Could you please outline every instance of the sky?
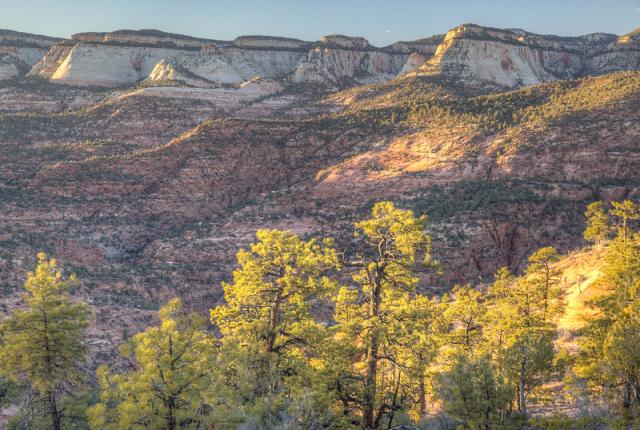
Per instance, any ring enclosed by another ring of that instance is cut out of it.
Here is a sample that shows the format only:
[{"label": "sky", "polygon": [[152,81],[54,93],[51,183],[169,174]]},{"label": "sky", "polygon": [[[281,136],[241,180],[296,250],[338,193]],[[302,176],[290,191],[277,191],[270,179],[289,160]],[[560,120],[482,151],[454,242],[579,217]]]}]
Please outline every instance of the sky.
[{"label": "sky", "polygon": [[305,40],[317,40],[324,34],[341,34],[366,37],[373,45],[383,46],[399,40],[413,40],[442,33],[462,23],[470,23],[501,28],[520,28],[536,33],[569,36],[597,32],[624,34],[640,26],[640,0],[351,0],[0,0],[0,28],[61,37],[84,31],[110,31],[118,29],[154,29],[214,39],[229,40],[241,35],[269,35],[299,38]]}]

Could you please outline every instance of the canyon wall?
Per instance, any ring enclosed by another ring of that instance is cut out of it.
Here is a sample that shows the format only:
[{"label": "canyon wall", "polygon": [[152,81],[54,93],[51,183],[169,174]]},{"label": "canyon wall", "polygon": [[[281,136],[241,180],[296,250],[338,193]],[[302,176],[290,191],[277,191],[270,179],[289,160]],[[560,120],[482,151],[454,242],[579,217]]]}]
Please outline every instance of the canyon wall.
[{"label": "canyon wall", "polygon": [[149,86],[182,86],[202,88],[214,88],[239,85],[257,78],[279,81],[282,85],[311,84],[331,89],[337,89],[369,83],[383,82],[408,73],[420,76],[441,76],[465,85],[514,88],[546,82],[607,73],[617,70],[640,70],[640,33],[636,32],[620,37],[608,34],[593,34],[577,37],[563,37],[535,34],[516,29],[497,29],[465,24],[451,30],[446,34],[408,42],[397,42],[382,48],[374,47],[364,38],[339,35],[324,36],[317,42],[270,36],[242,36],[230,41],[197,38],[151,30],[122,30],[109,33],[82,33],[74,35],[68,41],[6,31],[0,33],[0,79],[11,79],[23,76],[30,69],[27,76],[43,78],[52,82],[76,86],[122,87],[140,84]]},{"label": "canyon wall", "polygon": [[6,30],[0,30],[0,80],[5,80],[19,78],[25,75],[33,65],[37,63],[45,54],[51,45],[60,40],[48,37]]}]

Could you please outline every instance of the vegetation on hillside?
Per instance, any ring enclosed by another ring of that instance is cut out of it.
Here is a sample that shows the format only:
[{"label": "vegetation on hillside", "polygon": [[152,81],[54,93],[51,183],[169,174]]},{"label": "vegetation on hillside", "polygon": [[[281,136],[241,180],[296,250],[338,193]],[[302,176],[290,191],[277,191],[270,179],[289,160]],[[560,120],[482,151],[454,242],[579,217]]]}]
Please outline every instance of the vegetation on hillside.
[{"label": "vegetation on hillside", "polygon": [[[22,411],[9,423],[12,429],[299,429],[385,429],[406,423],[441,429],[596,428],[608,424],[620,429],[640,424],[640,337],[640,234],[633,224],[640,219],[640,207],[631,201],[614,202],[609,210],[599,201],[588,207],[585,238],[607,251],[600,280],[607,292],[589,304],[598,312],[579,333],[579,352],[571,354],[557,345],[558,321],[564,313],[566,292],[556,263],[561,257],[553,247],[543,247],[529,257],[528,266],[520,276],[500,268],[491,285],[459,286],[439,298],[418,294],[418,287],[440,271],[431,255],[431,239],[426,216],[419,217],[388,202],[375,204],[369,218],[355,223],[356,250],[345,255],[329,240],[304,239],[292,233],[278,230],[258,230],[256,243],[238,252],[238,265],[231,282],[223,285],[226,303],[210,311],[210,328],[202,316],[184,311],[179,299],[172,300],[159,311],[159,323],[125,341],[121,349],[128,365],[108,363],[98,369],[99,387],[93,393],[82,366],[87,346],[85,332],[89,315],[86,306],[73,300],[69,293],[75,278],[63,276],[56,263],[41,253],[36,269],[25,282],[24,308],[14,311],[0,327],[0,402],[21,401]],[[597,413],[574,418],[546,414],[549,396],[563,380],[565,393],[584,397]]]},{"label": "vegetation on hillside", "polygon": [[352,99],[350,106],[341,116],[347,119],[391,125],[399,124],[416,128],[429,127],[462,127],[483,132],[494,132],[516,126],[541,127],[582,111],[595,110],[624,101],[640,93],[640,73],[627,71],[576,80],[552,82],[510,91],[479,95],[458,90],[454,83],[406,78],[375,86],[359,88],[338,97]]}]

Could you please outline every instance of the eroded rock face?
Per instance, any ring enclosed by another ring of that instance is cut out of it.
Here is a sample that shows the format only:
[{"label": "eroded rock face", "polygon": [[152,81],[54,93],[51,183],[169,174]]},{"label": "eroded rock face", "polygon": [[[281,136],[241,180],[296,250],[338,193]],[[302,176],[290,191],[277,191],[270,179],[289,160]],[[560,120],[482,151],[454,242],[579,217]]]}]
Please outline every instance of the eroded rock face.
[{"label": "eroded rock face", "polygon": [[370,44],[365,38],[359,37],[352,37],[341,35],[337,35],[326,35],[321,38],[320,43],[332,47],[344,49],[364,50],[370,48]]},{"label": "eroded rock face", "polygon": [[636,31],[624,36],[618,38],[607,45],[588,56],[586,63],[588,74],[603,74],[613,72],[619,70],[640,70],[640,29]]},{"label": "eroded rock face", "polygon": [[266,36],[240,36],[232,42],[202,39],[150,30],[76,34],[69,40],[54,44],[44,56],[40,50],[53,41],[23,36],[30,45],[18,53],[13,45],[0,50],[0,78],[20,77],[20,72],[41,58],[28,74],[68,85],[113,87],[133,85],[142,81],[150,85],[176,85],[206,88],[240,84],[257,77],[280,81],[282,85],[308,83],[327,88],[343,88],[359,84],[382,82],[410,72],[420,75],[441,75],[448,79],[476,87],[487,85],[502,88],[515,88],[545,82],[640,68],[639,32],[620,37],[606,34],[594,34],[578,37],[542,36],[515,29],[495,29],[466,24],[453,29],[444,36],[438,35],[414,41],[398,42],[383,48],[375,48],[364,38],[339,35],[323,36],[319,42],[308,42],[296,39]]},{"label": "eroded rock face", "polygon": [[408,57],[399,73],[400,74],[404,74],[412,71],[424,64],[427,61],[428,57],[420,53],[414,52]]},{"label": "eroded rock face", "polygon": [[38,65],[34,69],[42,70],[38,75],[42,77],[47,77],[52,81],[65,84],[81,86],[93,86],[114,87],[134,84],[149,75],[157,63],[163,59],[172,58],[184,52],[180,50],[169,48],[158,48],[123,46],[114,46],[101,44],[79,43],[72,47],[63,59],[61,55],[56,62],[62,60],[52,74],[47,74],[54,68]]},{"label": "eroded rock face", "polygon": [[313,83],[332,87],[355,83],[377,82],[393,78],[401,71],[413,48],[424,55],[435,50],[430,44],[432,40],[405,42],[400,45],[383,49],[372,47],[366,39],[335,35],[325,36],[316,44],[295,39],[264,36],[242,36],[231,42],[224,42],[193,38],[154,31],[146,30],[141,32],[123,31],[108,33],[85,33],[73,35],[71,40],[56,44],[32,69],[30,75],[69,85],[115,87],[135,84],[140,81],[155,85],[185,85],[204,88],[222,85],[237,85],[257,77],[280,80],[284,83]]},{"label": "eroded rock face", "polygon": [[203,45],[210,44],[225,44],[225,42],[199,38],[183,35],[168,33],[156,30],[120,30],[115,32],[101,33],[92,32],[75,34],[70,37],[74,42],[97,44],[108,44],[130,46],[141,46],[199,50]]},{"label": "eroded rock face", "polygon": [[311,50],[297,66],[292,78],[294,82],[307,82],[338,85],[350,80],[359,83],[369,83],[389,80],[396,76],[401,70],[407,56],[403,54],[392,54],[377,50],[362,50],[338,48],[322,45],[318,45]]},{"label": "eroded rock face", "polygon": [[536,35],[519,30],[504,30],[485,28],[470,24],[466,24],[453,29],[448,33],[432,58],[421,67],[418,73],[429,74],[440,74],[466,82],[478,84],[489,84],[512,88],[563,79],[572,79],[584,75],[587,54],[606,44],[613,36],[603,35],[569,38]]},{"label": "eroded rock face", "polygon": [[5,80],[19,78],[25,75],[33,65],[39,61],[47,51],[50,46],[60,40],[54,38],[5,30],[0,30],[0,80]]}]

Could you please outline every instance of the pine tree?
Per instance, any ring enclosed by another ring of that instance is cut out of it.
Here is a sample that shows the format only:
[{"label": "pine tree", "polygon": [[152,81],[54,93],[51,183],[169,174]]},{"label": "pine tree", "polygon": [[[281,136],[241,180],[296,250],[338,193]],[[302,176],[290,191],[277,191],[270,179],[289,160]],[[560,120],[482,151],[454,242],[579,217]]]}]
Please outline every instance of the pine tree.
[{"label": "pine tree", "polygon": [[640,421],[640,342],[640,256],[640,236],[636,233],[632,234],[621,227],[618,237],[611,242],[603,266],[603,275],[598,281],[607,293],[591,302],[596,315],[589,320],[582,331],[581,343],[581,353],[575,368],[577,374],[589,380],[593,388],[608,394],[608,399],[615,406],[620,407],[621,415],[630,420]]},{"label": "pine tree", "polygon": [[126,356],[133,354],[136,370],[121,374],[113,374],[107,366],[101,366],[97,372],[101,390],[99,402],[89,410],[91,427],[97,430],[120,429],[149,429],[166,430],[203,428],[215,411],[216,401],[212,393],[212,375],[215,370],[213,338],[204,332],[204,319],[195,314],[186,314],[181,311],[180,299],[173,299],[159,311],[160,324],[136,335],[122,348]]},{"label": "pine tree", "polygon": [[608,217],[604,209],[603,202],[597,201],[588,205],[585,215],[587,218],[587,225],[583,235],[584,239],[595,244],[600,244],[608,239],[609,237],[610,230]]},{"label": "pine tree", "polygon": [[[389,202],[381,202],[373,206],[371,218],[357,223],[355,236],[360,246],[354,259],[348,265],[356,269],[352,279],[358,288],[347,291],[346,286],[341,293],[342,302],[338,303],[336,311],[336,320],[344,338],[353,338],[359,350],[354,368],[355,373],[347,378],[351,381],[360,380],[363,388],[353,398],[362,410],[362,427],[366,429],[378,429],[385,418],[389,420],[389,413],[401,407],[401,386],[402,370],[397,364],[403,345],[394,334],[400,330],[394,326],[403,324],[403,310],[414,293],[418,279],[414,271],[418,268],[422,269],[434,265],[431,256],[431,238],[427,232],[427,217],[416,218],[411,211],[399,209]],[[383,377],[386,381],[385,385],[378,384]]]},{"label": "pine tree", "polygon": [[393,325],[396,330],[393,334],[399,343],[397,364],[403,368],[406,375],[406,384],[412,405],[417,405],[417,410],[414,406],[411,411],[415,421],[418,422],[427,416],[428,387],[430,376],[430,369],[438,355],[440,349],[446,339],[447,326],[444,311],[445,305],[437,300],[433,300],[421,295],[415,295],[401,309],[398,316],[398,320],[404,323]]},{"label": "pine tree", "polygon": [[621,237],[622,241],[626,243],[630,221],[639,220],[640,218],[640,209],[637,204],[630,200],[625,200],[622,202],[612,202],[612,207],[609,212],[613,216],[619,219],[618,232],[618,236]]},{"label": "pine tree", "polygon": [[507,407],[511,399],[511,393],[508,386],[498,378],[495,371],[489,355],[482,355],[478,357],[471,358],[463,354],[457,354],[453,359],[451,367],[437,375],[437,391],[442,402],[444,411],[450,416],[455,418],[462,424],[458,428],[474,430],[489,430],[497,428],[504,422],[502,413]]},{"label": "pine tree", "polygon": [[[237,398],[235,403],[250,420],[254,420],[258,426],[272,428],[293,417],[303,405],[295,400],[311,397],[318,403],[314,408],[322,408],[327,389],[323,389],[313,364],[326,333],[325,326],[315,321],[312,313],[313,307],[328,299],[330,293],[336,291],[336,285],[325,274],[338,266],[337,256],[330,241],[303,240],[293,233],[276,230],[261,230],[256,233],[258,242],[251,245],[249,249],[239,251],[237,257],[239,268],[233,272],[233,283],[223,285],[226,304],[211,311],[211,319],[223,336],[223,348],[221,353],[229,373],[230,390]],[[305,412],[311,415],[316,414],[315,410]]]},{"label": "pine tree", "polygon": [[456,286],[452,291],[453,300],[449,302],[444,314],[447,322],[450,326],[447,341],[443,353],[445,357],[452,357],[463,356],[471,359],[482,354],[484,338],[484,319],[487,311],[485,303],[482,300],[482,294],[477,290],[469,286]]},{"label": "pine tree", "polygon": [[499,330],[486,315],[490,312],[481,292],[469,286],[455,287],[452,293],[452,300],[448,302],[445,312],[445,320],[449,325],[449,330],[444,347],[441,351],[438,366],[440,370],[435,379],[436,392],[443,403],[443,408],[446,413],[457,420],[463,429],[492,429],[505,422],[505,412],[512,398],[512,392],[491,353],[491,336],[494,330]]},{"label": "pine tree", "polygon": [[487,316],[488,320],[487,324],[494,336],[489,342],[494,348],[492,353],[499,358],[498,367],[512,383],[517,394],[516,401],[519,413],[526,418],[528,414],[527,404],[530,392],[545,382],[552,372],[554,355],[553,341],[556,334],[557,320],[564,310],[563,292],[558,272],[552,265],[559,258],[554,248],[542,248],[528,258],[530,263],[523,277],[515,278],[503,270],[496,277],[496,282],[489,290],[488,302],[492,304]]},{"label": "pine tree", "polygon": [[65,411],[61,404],[65,394],[74,391],[83,380],[82,368],[86,355],[85,330],[88,325],[88,308],[83,304],[71,302],[69,291],[76,277],[65,278],[58,267],[55,259],[48,259],[44,253],[38,253],[36,270],[29,274],[24,285],[23,301],[27,307],[15,310],[0,328],[2,344],[0,346],[0,371],[16,381],[27,381],[47,406],[50,426],[54,430],[60,430],[63,426]]}]

